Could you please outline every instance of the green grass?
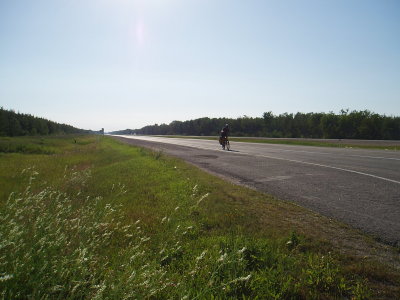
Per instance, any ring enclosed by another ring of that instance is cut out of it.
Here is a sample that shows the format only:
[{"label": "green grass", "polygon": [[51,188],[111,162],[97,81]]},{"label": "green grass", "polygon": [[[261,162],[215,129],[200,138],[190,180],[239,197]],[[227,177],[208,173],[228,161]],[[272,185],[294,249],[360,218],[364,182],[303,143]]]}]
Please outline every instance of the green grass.
[{"label": "green grass", "polygon": [[[357,235],[341,225],[313,214],[298,207],[263,194],[227,183],[179,160],[167,157],[163,154],[125,145],[107,137],[79,136],[80,137],[39,138],[26,140],[33,145],[38,143],[54,150],[53,154],[45,153],[0,153],[0,296],[5,299],[131,299],[233,299],[333,299],[342,298],[365,299],[378,297],[390,299],[398,296],[399,276],[396,270],[372,258],[359,258],[340,251],[320,230],[340,233],[340,238]],[[9,139],[10,143],[20,143],[20,139]]]},{"label": "green grass", "polygon": [[[391,144],[391,141],[385,142],[385,145],[379,145],[374,142],[362,141],[362,143],[358,142],[354,142],[347,140],[338,140],[340,139],[334,141],[330,139],[325,140],[319,139],[314,140],[310,139],[297,139],[275,138],[268,139],[270,138],[233,137],[229,137],[230,141],[239,142],[259,143],[274,144],[281,144],[290,145],[305,146],[324,147],[347,148],[373,149],[386,150],[392,150],[397,151],[400,149],[400,145],[395,142]],[[218,140],[218,137],[177,136],[162,136],[160,137],[181,138],[188,138],[210,140]]]},{"label": "green grass", "polygon": [[29,136],[19,137],[0,137],[0,153],[10,153],[33,154],[55,154],[59,152],[62,146],[63,151],[69,151],[76,148],[77,144],[84,142],[80,140],[75,136],[58,136],[50,138],[42,137],[33,137]]}]

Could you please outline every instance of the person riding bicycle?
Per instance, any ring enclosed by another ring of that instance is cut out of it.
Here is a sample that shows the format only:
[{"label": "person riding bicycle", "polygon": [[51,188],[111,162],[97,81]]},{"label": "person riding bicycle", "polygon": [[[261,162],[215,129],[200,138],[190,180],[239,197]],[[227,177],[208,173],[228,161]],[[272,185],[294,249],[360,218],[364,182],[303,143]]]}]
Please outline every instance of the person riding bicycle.
[{"label": "person riding bicycle", "polygon": [[228,139],[229,131],[229,126],[230,125],[226,124],[225,125],[222,129],[220,133],[220,136],[219,141],[223,148],[224,150],[225,146],[224,140],[227,139]]}]

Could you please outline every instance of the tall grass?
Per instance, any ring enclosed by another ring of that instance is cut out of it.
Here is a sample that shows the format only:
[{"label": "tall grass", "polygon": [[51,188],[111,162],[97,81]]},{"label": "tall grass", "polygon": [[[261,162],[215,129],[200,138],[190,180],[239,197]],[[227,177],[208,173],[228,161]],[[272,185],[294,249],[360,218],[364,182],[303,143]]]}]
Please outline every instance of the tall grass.
[{"label": "tall grass", "polygon": [[[312,298],[316,299],[324,295],[335,297],[354,295],[361,299],[369,293],[363,282],[348,280],[340,274],[333,257],[295,251],[300,239],[292,234],[288,241],[252,240],[240,235],[206,236],[190,217],[209,197],[198,193],[197,185],[191,188],[192,195],[157,221],[156,232],[146,232],[141,225],[141,219],[127,224],[122,205],[111,202],[106,203],[102,197],[83,196],[81,189],[86,186],[91,174],[88,170],[67,169],[63,175],[66,181],[79,188],[75,195],[68,195],[64,192],[47,187],[39,191],[33,191],[32,186],[39,174],[34,167],[21,171],[26,180],[26,189],[18,194],[12,193],[0,215],[1,228],[0,263],[1,268],[0,287],[2,299],[30,298],[35,299],[139,299],[146,298],[157,299],[252,298],[257,296],[267,299]],[[115,195],[128,192],[121,184],[111,187]]]},{"label": "tall grass", "polygon": [[[81,137],[76,141],[69,138],[43,141],[57,148],[56,154],[3,154],[0,158],[0,183],[3,191],[0,208],[0,298],[5,299],[245,299],[333,299],[342,298],[365,299],[374,294],[366,275],[346,273],[341,256],[324,248],[318,248],[316,243],[310,247],[310,238],[292,230],[280,230],[286,225],[278,221],[284,217],[272,217],[279,212],[271,198],[220,182],[181,162],[168,158],[161,152],[153,152],[123,145],[109,139],[94,137]],[[245,208],[257,202],[264,203],[255,208],[268,211],[269,223],[261,223],[260,216]]]}]

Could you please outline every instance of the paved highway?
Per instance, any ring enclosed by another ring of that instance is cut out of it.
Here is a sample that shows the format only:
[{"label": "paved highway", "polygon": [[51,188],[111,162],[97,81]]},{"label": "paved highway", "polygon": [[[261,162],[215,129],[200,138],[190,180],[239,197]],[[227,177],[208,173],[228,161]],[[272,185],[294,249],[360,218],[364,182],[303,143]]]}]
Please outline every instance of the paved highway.
[{"label": "paved highway", "polygon": [[363,231],[384,242],[400,246],[400,151],[395,151],[352,149],[348,148],[332,148],[267,144],[260,144],[240,142],[231,142],[231,151],[222,151],[217,141],[139,136],[118,136],[126,142],[159,150],[183,159],[206,170],[237,183],[242,184],[273,195],[279,198],[291,201],[326,216],[339,220]]}]

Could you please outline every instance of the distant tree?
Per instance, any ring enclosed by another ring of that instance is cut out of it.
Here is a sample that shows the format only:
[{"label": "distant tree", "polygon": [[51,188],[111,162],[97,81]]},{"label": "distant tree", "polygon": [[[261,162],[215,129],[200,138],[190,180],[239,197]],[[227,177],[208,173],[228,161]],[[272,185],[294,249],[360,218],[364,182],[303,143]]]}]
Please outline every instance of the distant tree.
[{"label": "distant tree", "polygon": [[69,125],[61,124],[47,120],[43,118],[38,118],[31,115],[18,113],[12,110],[6,110],[1,107],[0,110],[0,136],[11,136],[34,135],[62,134],[75,133],[85,133],[86,131],[81,129],[75,128]]},{"label": "distant tree", "polygon": [[263,115],[264,125],[265,131],[264,131],[266,136],[270,135],[274,132],[275,128],[274,127],[274,123],[275,117],[271,111],[267,112],[266,111]]},{"label": "distant tree", "polygon": [[332,112],[328,114],[324,114],[322,118],[321,119],[321,126],[322,130],[323,138],[331,139],[336,138],[340,138],[338,125],[339,127],[338,120],[339,120],[338,116]]},{"label": "distant tree", "polygon": [[[348,110],[341,110],[338,115],[332,112],[326,113],[303,113],[299,112],[295,114],[286,113],[276,116],[271,111],[263,113],[262,118],[255,118],[247,116],[242,116],[236,119],[228,118],[203,118],[186,121],[174,121],[169,124],[153,125],[146,126],[140,129],[129,130],[131,133],[151,135],[158,134],[181,135],[218,135],[224,124],[229,124],[231,129],[231,135],[240,136],[294,137],[339,139],[344,138],[361,139],[400,139],[400,117],[390,117],[372,113],[369,110],[348,112]],[[127,132],[126,130],[114,132],[117,133]]]},{"label": "distant tree", "polygon": [[400,138],[400,117],[396,117],[394,118],[384,118],[382,126],[382,138],[384,139],[395,140],[399,140]]},{"label": "distant tree", "polygon": [[308,131],[309,132],[307,136],[304,137],[315,138],[322,138],[323,134],[322,132],[321,121],[323,114],[321,113],[308,113],[306,119]]},{"label": "distant tree", "polygon": [[5,110],[1,107],[0,110],[0,136],[7,136],[9,132],[9,120],[7,111]]},{"label": "distant tree", "polygon": [[23,135],[23,131],[20,123],[18,119],[15,115],[10,115],[9,118],[9,130],[8,135],[13,137],[14,136],[18,136]]}]

